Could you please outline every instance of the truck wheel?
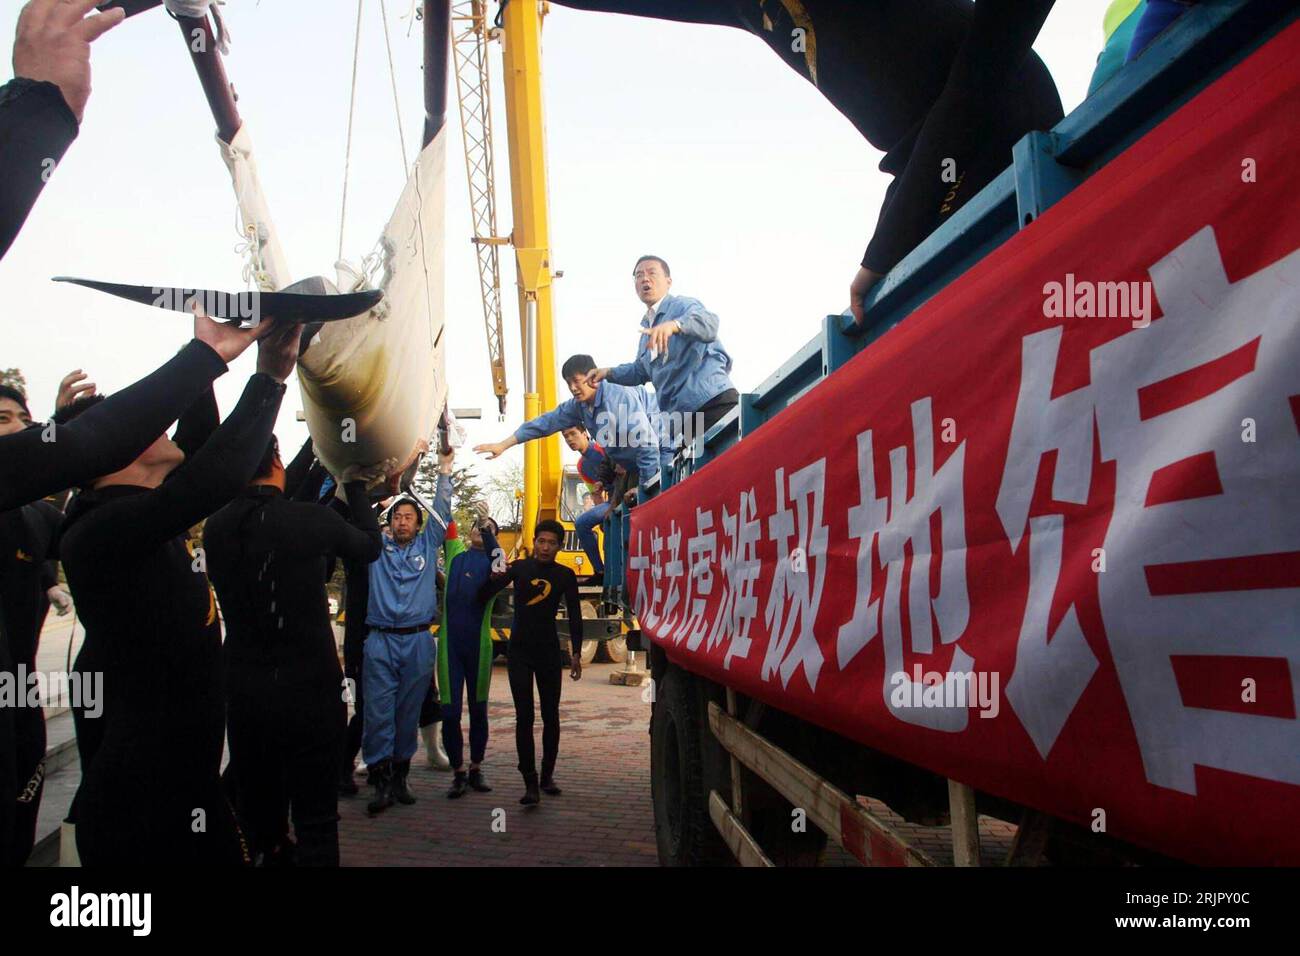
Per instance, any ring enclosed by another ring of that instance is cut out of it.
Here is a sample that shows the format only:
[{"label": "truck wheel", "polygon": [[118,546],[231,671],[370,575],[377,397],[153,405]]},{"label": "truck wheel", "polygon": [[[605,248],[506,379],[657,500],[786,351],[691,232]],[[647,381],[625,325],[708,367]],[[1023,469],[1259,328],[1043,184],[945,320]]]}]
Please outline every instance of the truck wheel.
[{"label": "truck wheel", "polygon": [[708,809],[709,790],[704,773],[701,733],[709,733],[693,676],[675,667],[670,667],[657,688],[652,720],[651,763],[652,793],[659,864],[666,866],[692,866],[721,864],[730,861],[730,854],[711,821]]},{"label": "truck wheel", "polygon": [[583,640],[581,648],[581,662],[585,665],[591,663],[595,658],[601,642],[594,640]]},{"label": "truck wheel", "polygon": [[628,651],[626,639],[623,635],[605,641],[605,653],[609,660],[614,663],[619,664],[625,663],[628,658]]}]

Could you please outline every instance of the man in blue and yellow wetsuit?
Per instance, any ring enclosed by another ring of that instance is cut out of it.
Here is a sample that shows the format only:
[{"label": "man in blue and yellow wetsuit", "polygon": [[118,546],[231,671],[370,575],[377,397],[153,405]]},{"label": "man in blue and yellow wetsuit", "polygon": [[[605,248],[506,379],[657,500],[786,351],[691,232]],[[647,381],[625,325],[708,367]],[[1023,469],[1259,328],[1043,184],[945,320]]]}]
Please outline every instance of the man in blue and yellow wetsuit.
[{"label": "man in blue and yellow wetsuit", "polygon": [[[480,792],[491,791],[481,771],[488,738],[487,705],[493,655],[490,620],[494,598],[480,601],[479,592],[489,579],[495,561],[504,572],[505,562],[495,536],[498,529],[495,520],[485,516],[470,529],[468,548],[459,537],[448,537],[444,547],[446,583],[437,660],[442,716],[442,741],[455,775],[447,797],[460,798],[468,787]],[[461,726],[462,698],[466,693],[470,720],[470,761],[468,774],[464,767],[464,748]]]}]

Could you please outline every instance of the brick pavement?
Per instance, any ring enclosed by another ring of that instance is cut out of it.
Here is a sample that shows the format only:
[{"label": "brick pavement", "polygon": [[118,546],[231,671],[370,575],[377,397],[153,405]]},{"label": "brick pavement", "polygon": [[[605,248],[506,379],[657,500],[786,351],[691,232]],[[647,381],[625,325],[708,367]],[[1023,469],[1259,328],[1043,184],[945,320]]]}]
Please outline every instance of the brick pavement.
[{"label": "brick pavement", "polygon": [[[649,704],[641,699],[643,688],[609,685],[608,676],[616,664],[588,664],[579,683],[565,677],[561,700],[562,733],[556,779],[565,792],[557,798],[543,795],[540,807],[529,809],[517,804],[524,788],[515,767],[514,714],[503,662],[494,667],[489,703],[490,736],[484,768],[493,792],[484,794],[470,792],[456,801],[445,798],[452,774],[427,769],[422,745],[413,762],[409,783],[419,802],[410,807],[396,805],[372,819],[365,812],[369,790],[359,776],[360,796],[340,799],[340,840],[342,865],[442,866],[447,865],[518,866],[657,866],[649,776]],[[539,762],[541,725],[539,717],[535,727]],[[504,832],[493,831],[495,809],[495,819],[504,821]]]}]

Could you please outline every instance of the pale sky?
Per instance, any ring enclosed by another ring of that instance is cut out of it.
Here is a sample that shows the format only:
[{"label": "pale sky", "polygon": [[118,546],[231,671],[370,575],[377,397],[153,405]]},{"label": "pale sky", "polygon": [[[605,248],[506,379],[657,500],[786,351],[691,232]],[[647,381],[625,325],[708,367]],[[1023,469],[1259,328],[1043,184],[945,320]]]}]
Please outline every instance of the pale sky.
[{"label": "pale sky", "polygon": [[[611,365],[634,357],[643,307],[634,295],[630,273],[639,254],[659,254],[672,264],[675,293],[696,296],[718,315],[739,390],[753,389],[817,331],[823,315],[840,312],[889,180],[875,169],[880,157],[812,86],[783,64],[759,39],[737,30],[550,8],[543,49],[554,269],[564,270],[555,292],[557,362],[578,351]],[[5,301],[0,367],[19,366],[26,374],[34,416],[48,416],[60,377],[73,367],[85,368],[104,392],[119,389],[154,369],[192,335],[187,318],[48,281],[62,274],[146,284],[241,290],[236,204],[214,141],[214,126],[177,25],[160,10],[132,18],[96,43],[92,59],[94,89],[80,133],[0,268]],[[337,251],[356,3],[352,0],[231,0],[224,9],[234,44],[226,65],[253,140],[265,191],[294,277],[332,274]],[[388,12],[408,156],[401,156],[378,0],[365,0],[344,256],[358,260],[372,247],[396,202],[418,142],[423,113],[420,26],[408,31],[411,0],[388,0]],[[521,422],[523,377],[512,250],[502,251],[509,400],[506,422],[498,422],[489,374],[454,85],[449,100],[446,291],[447,357],[452,406],[483,408],[484,421],[468,423],[471,444],[504,437]],[[1082,101],[1102,39],[1103,0],[1059,0],[1035,45],[1057,82],[1067,112]],[[499,230],[508,235],[511,221],[499,43],[493,47]],[[291,384],[276,432],[288,450],[306,438],[296,383]],[[223,414],[234,406],[254,363],[251,349],[216,385]],[[0,18],[0,52],[8,64],[19,3],[7,0]],[[502,460],[523,459],[518,447]]]}]

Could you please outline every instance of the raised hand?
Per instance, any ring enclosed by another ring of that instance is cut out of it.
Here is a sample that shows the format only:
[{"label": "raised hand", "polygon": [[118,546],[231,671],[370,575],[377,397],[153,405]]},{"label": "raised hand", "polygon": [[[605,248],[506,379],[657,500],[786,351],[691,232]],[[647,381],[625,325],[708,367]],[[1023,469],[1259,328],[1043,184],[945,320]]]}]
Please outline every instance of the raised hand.
[{"label": "raised hand", "polygon": [[196,297],[190,305],[195,316],[194,329],[194,337],[212,348],[228,365],[254,342],[268,334],[272,329],[272,322],[264,321],[249,329],[241,329],[238,323],[217,321],[208,317]]},{"label": "raised hand", "polygon": [[272,319],[264,316],[258,326],[266,325],[270,329],[259,339],[258,348],[257,371],[268,375],[282,383],[286,380],[293,371],[297,361],[302,327],[301,323],[274,323]]},{"label": "raised hand", "polygon": [[51,82],[58,86],[69,108],[80,124],[91,89],[90,43],[125,19],[125,10],[119,7],[87,17],[99,0],[30,0],[20,13],[14,45],[13,66],[15,76],[32,80]]},{"label": "raised hand", "polygon": [[96,385],[92,382],[85,381],[88,377],[82,369],[76,369],[64,376],[60,383],[55,403],[56,410],[66,407],[83,395],[92,396],[96,394]]},{"label": "raised hand", "polygon": [[[680,331],[681,327],[676,320],[662,323],[649,329],[642,329],[640,334],[649,336],[648,349],[657,354],[667,355],[669,338]],[[588,378],[589,384],[594,373],[590,373]]]}]

